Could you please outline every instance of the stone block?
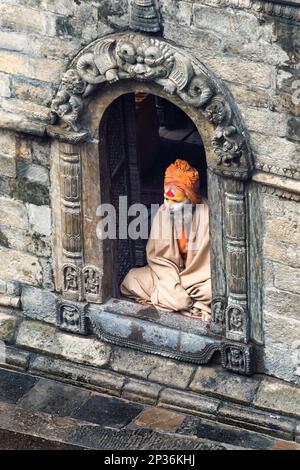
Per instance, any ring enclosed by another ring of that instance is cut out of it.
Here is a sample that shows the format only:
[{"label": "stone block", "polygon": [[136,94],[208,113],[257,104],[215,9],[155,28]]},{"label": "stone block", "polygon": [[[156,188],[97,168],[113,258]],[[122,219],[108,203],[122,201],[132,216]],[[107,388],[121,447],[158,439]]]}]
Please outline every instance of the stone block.
[{"label": "stone block", "polygon": [[[300,282],[300,270],[289,266],[285,264],[273,263],[274,269],[274,286],[279,289],[299,294]],[[300,295],[298,301],[295,306],[297,311],[297,304],[299,307],[299,311],[298,309],[299,317],[300,321]]]},{"label": "stone block", "polygon": [[257,108],[268,108],[269,104],[269,93],[264,89],[258,88],[254,86],[250,87],[246,85],[242,84],[238,84],[230,82],[227,82],[226,84],[233,96],[236,102],[247,106],[251,106]]},{"label": "stone block", "polygon": [[42,281],[42,271],[41,266],[37,257],[18,251],[5,249],[0,247],[0,278],[7,280],[15,280],[21,282],[27,283],[33,285],[39,285]]},{"label": "stone block", "polygon": [[2,225],[0,228],[0,242],[2,246],[8,248],[12,248],[13,250],[22,251],[41,257],[50,257],[51,253],[51,241],[48,237],[32,232],[26,231],[22,229],[18,229],[14,227],[10,227]]},{"label": "stone block", "polygon": [[25,205],[21,202],[11,199],[3,197],[0,197],[0,224],[5,225],[11,227],[19,228],[24,230],[28,228],[28,213]]},{"label": "stone block", "polygon": [[56,59],[51,59],[32,57],[9,51],[2,51],[0,53],[0,71],[9,74],[18,75],[48,82],[54,82],[59,83],[61,77],[64,71],[65,67],[64,61]]},{"label": "stone block", "polygon": [[273,82],[274,71],[274,67],[270,65],[243,60],[239,60],[239,58],[219,57],[219,58],[207,56],[205,62],[208,67],[214,72],[219,79],[239,84],[240,83],[248,86],[252,86],[264,88],[270,88]]},{"label": "stone block", "polygon": [[[273,342],[277,342],[282,344],[291,345],[292,343],[300,338],[300,320],[296,320],[292,318],[285,318],[281,315],[265,313],[264,317],[265,319],[265,326],[264,328],[266,345],[269,341]],[[296,304],[294,307],[296,309],[300,307]]]},{"label": "stone block", "polygon": [[0,390],[1,402],[15,403],[26,393],[34,386],[37,381],[35,377],[30,376],[26,374],[22,374],[17,372],[13,372],[2,369],[0,369]]},{"label": "stone block", "polygon": [[38,206],[31,204],[26,205],[28,208],[29,222],[32,229],[36,232],[42,235],[51,236],[51,209],[47,206]]},{"label": "stone block", "polygon": [[[263,133],[255,132],[250,132],[250,140],[257,162],[262,163],[270,164],[271,167],[292,168],[297,168],[300,164],[300,153],[299,151],[300,147],[299,143],[275,136],[268,140]],[[271,171],[276,174],[276,170]]]},{"label": "stone block", "polygon": [[0,74],[0,97],[10,98],[11,94],[10,78],[8,75],[1,73]]},{"label": "stone block", "polygon": [[142,353],[141,352],[125,348],[113,347],[111,359],[110,366],[113,370],[120,373],[138,377],[138,378],[147,379],[154,367],[161,365],[163,359],[158,357],[154,355]]},{"label": "stone block", "polygon": [[39,320],[56,325],[56,310],[57,296],[52,292],[47,291],[40,289],[28,286],[23,286],[22,291],[21,298],[22,308],[24,315],[30,318]]},{"label": "stone block", "polygon": [[108,393],[111,395],[120,396],[125,381],[125,377],[107,370],[101,370],[91,367],[84,366],[59,359],[49,357],[37,356],[32,362],[30,368],[30,372],[41,374],[47,376],[56,377],[78,385],[78,383],[91,389]]},{"label": "stone block", "polygon": [[300,388],[294,385],[285,383],[271,378],[264,378],[260,385],[257,395],[254,401],[254,405],[263,409],[300,417]]},{"label": "stone block", "polygon": [[265,222],[265,236],[269,238],[283,242],[287,244],[297,244],[297,240],[299,239],[299,228],[298,223],[296,218],[297,216],[295,213],[294,220],[289,217],[288,219],[284,213],[280,216],[273,215],[275,216],[266,217]]},{"label": "stone block", "polygon": [[11,369],[26,371],[27,370],[29,361],[30,355],[29,353],[10,346],[6,346],[5,351],[5,356],[1,358],[0,357],[0,361],[1,367],[7,367]]},{"label": "stone block", "polygon": [[160,364],[155,366],[152,370],[148,377],[149,380],[170,386],[183,389],[187,387],[190,382],[193,373],[195,369],[194,366],[165,359]]},{"label": "stone block", "polygon": [[264,258],[269,259],[276,262],[287,264],[292,267],[299,268],[300,266],[300,246],[295,244],[290,244],[283,242],[276,241],[268,237],[264,237],[263,244],[263,254]]},{"label": "stone block", "polygon": [[214,419],[217,413],[218,409],[220,405],[220,401],[216,399],[205,397],[200,396],[196,393],[179,391],[172,389],[167,388],[162,391],[160,395],[159,402],[158,406],[171,409],[178,411],[184,412],[190,414],[194,414],[205,417],[210,417],[210,419]]},{"label": "stone block", "polygon": [[149,408],[141,412],[138,416],[133,422],[135,425],[164,432],[175,432],[180,426],[185,419],[185,415],[177,413],[171,411],[153,407],[154,408]]},{"label": "stone block", "polygon": [[[270,315],[280,315],[283,317],[288,317],[293,318],[296,320],[300,320],[300,295],[292,293],[285,291],[278,290],[273,288],[267,288],[265,291],[265,311]],[[282,318],[282,322],[284,322],[286,318]]]},{"label": "stone block", "polygon": [[218,412],[218,421],[234,426],[245,428],[257,432],[273,436],[284,438],[291,440],[293,437],[294,425],[295,427],[294,419],[290,419],[274,413],[264,412],[263,411],[248,407],[244,407],[235,405],[222,404]]},{"label": "stone block", "polygon": [[40,184],[49,187],[49,171],[43,166],[35,164],[22,160],[18,160],[17,165],[17,170],[18,176],[20,176],[27,179],[31,182]]},{"label": "stone block", "polygon": [[60,383],[52,380],[40,379],[24,396],[19,399],[18,404],[24,408],[32,410],[40,411],[44,413],[49,413],[53,416],[69,416],[78,411],[83,404],[90,398],[91,393],[74,386]]},{"label": "stone block", "polygon": [[40,84],[32,83],[23,79],[12,77],[12,84],[11,86],[13,95],[16,99],[24,101],[31,101],[39,105],[46,106],[50,106],[51,103],[56,91],[52,86],[46,86],[42,81]]},{"label": "stone block", "polygon": [[169,22],[171,23],[176,22],[176,24],[183,24],[189,26],[191,25],[192,15],[192,3],[185,1],[177,1],[175,2],[171,0],[163,0],[161,7],[161,11],[165,22]]},{"label": "stone block", "polygon": [[16,31],[23,31],[27,33],[36,33],[40,35],[55,36],[56,31],[55,26],[56,16],[49,12],[20,5],[12,5],[4,4],[0,6],[1,28]]},{"label": "stone block", "polygon": [[162,388],[161,386],[149,382],[132,379],[130,378],[124,386],[122,394],[122,398],[133,401],[140,402],[148,404],[156,404],[160,392]]},{"label": "stone block", "polygon": [[50,167],[50,150],[51,152],[49,140],[48,142],[47,140],[46,142],[39,138],[33,138],[31,142],[32,154],[33,161],[38,164],[46,167]]},{"label": "stone block", "polygon": [[13,315],[9,315],[9,314],[2,311],[0,311],[0,336],[1,340],[3,340],[7,342],[12,342],[14,335],[17,319],[17,317]]},{"label": "stone block", "polygon": [[[273,341],[267,337],[267,341],[264,350],[264,355],[263,359],[264,363],[264,373],[274,376],[289,382],[300,383],[300,379],[296,376],[297,364],[297,350],[293,351],[290,345],[286,344],[278,343],[277,341]],[[300,366],[300,360],[299,362],[299,368]]]},{"label": "stone block", "polygon": [[250,403],[254,397],[259,384],[259,380],[254,380],[253,376],[252,378],[241,376],[225,371],[218,367],[199,367],[197,370],[193,380],[190,385],[191,390],[198,393],[205,394],[222,398],[226,398],[230,400],[238,401],[242,403]]},{"label": "stone block", "polygon": [[258,109],[251,107],[240,105],[239,109],[242,115],[246,127],[249,131],[260,132],[266,135],[272,136],[283,137],[287,136],[287,116],[283,113],[279,113],[273,112],[268,109]]},{"label": "stone block", "polygon": [[39,105],[29,100],[28,101],[12,98],[8,99],[1,99],[0,103],[2,108],[2,110],[6,111],[10,113],[21,114],[26,117],[30,119],[34,119],[48,123],[51,121],[50,110],[48,107]]},{"label": "stone block", "polygon": [[13,178],[16,178],[17,173],[16,170],[16,161],[15,157],[1,153],[0,154],[0,173],[5,176]]},{"label": "stone block", "polygon": [[76,362],[100,367],[106,365],[109,358],[110,350],[109,346],[97,340],[90,338],[86,338],[60,332],[55,328],[49,325],[33,321],[24,321],[19,328],[16,340],[17,345],[36,351],[39,351]]}]

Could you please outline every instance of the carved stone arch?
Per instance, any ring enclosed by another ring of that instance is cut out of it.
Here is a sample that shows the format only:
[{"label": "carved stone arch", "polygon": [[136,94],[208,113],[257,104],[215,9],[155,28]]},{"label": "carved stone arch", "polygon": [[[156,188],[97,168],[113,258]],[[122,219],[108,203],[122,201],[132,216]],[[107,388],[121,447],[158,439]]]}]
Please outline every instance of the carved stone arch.
[{"label": "carved stone arch", "polygon": [[[64,292],[62,276],[66,265],[73,264],[76,254],[76,270],[81,273],[80,290],[71,297],[75,300],[101,303],[106,300],[108,290],[107,281],[113,274],[105,244],[96,238],[95,212],[103,199],[98,188],[102,169],[99,158],[99,126],[105,112],[116,98],[127,93],[142,91],[165,98],[181,108],[194,122],[203,140],[208,164],[208,183],[215,191],[209,191],[213,298],[212,309],[212,332],[221,338],[211,347],[222,352],[223,366],[249,374],[251,362],[250,316],[248,290],[248,227],[245,192],[245,186],[252,173],[252,158],[246,131],[232,97],[222,82],[218,79],[199,61],[182,49],[159,38],[135,33],[111,35],[95,41],[80,52],[73,60],[63,78],[57,94],[52,104],[53,115],[59,123],[47,127],[47,133],[58,141],[53,146],[54,167],[53,174],[59,181],[59,168],[64,165],[64,177],[58,190],[61,199],[66,200],[65,172],[69,169],[68,184],[79,190],[73,202],[61,206],[61,220],[57,222],[57,228],[62,232],[56,243],[57,260],[56,285],[58,290]],[[65,251],[60,240],[65,240],[65,232],[72,240],[72,229],[82,253]],[[207,362],[211,356],[192,355],[182,355],[182,360],[201,363]],[[155,353],[180,358],[180,354],[167,353],[162,350]],[[121,344],[119,340],[109,335],[109,341]],[[86,289],[87,279],[92,292],[88,296]],[[241,357],[248,360],[238,360],[239,352]],[[94,331],[103,331],[99,326]],[[89,233],[89,240],[84,236]]]}]

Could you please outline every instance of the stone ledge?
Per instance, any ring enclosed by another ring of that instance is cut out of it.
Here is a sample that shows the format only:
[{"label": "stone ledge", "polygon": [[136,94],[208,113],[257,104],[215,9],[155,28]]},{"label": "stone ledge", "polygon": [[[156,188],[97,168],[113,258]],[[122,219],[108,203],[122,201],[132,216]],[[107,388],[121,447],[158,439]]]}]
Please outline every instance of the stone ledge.
[{"label": "stone ledge", "polygon": [[80,383],[81,385],[94,390],[108,393],[115,396],[120,396],[125,382],[125,377],[119,374],[106,370],[101,370],[94,368],[71,363],[63,360],[51,358],[44,356],[37,356],[32,362],[29,368],[29,372],[51,378],[58,378],[68,383],[76,384]]},{"label": "stone ledge", "polygon": [[216,419],[217,412],[219,407],[221,403],[220,400],[215,399],[201,396],[195,393],[177,391],[177,390],[167,388],[162,391],[159,399],[158,406],[160,406],[178,411],[185,412],[212,419]]},{"label": "stone ledge", "polygon": [[27,117],[19,114],[15,114],[7,112],[0,110],[0,128],[6,129],[27,134],[29,134],[41,137],[46,137],[46,123],[45,123],[30,119]]},{"label": "stone ledge", "polygon": [[25,351],[20,350],[13,347],[7,346],[6,345],[5,352],[5,357],[0,357],[0,363],[1,367],[2,367],[14,370],[27,371],[30,357],[30,353]]},{"label": "stone ledge", "polygon": [[284,191],[300,195],[300,181],[295,180],[291,178],[276,175],[259,171],[252,176],[252,180],[263,185],[274,188]]},{"label": "stone ledge", "polygon": [[[253,403],[254,406],[265,410],[275,411],[291,416],[300,417],[300,387],[293,385],[271,378],[265,378],[260,385],[256,398]],[[288,396],[288,400],[284,398]]]},{"label": "stone ledge", "polygon": [[149,382],[142,381],[133,379],[129,379],[129,381],[124,386],[122,394],[122,398],[129,400],[134,401],[140,402],[148,404],[156,404],[159,396],[160,391],[162,390],[162,386]]},{"label": "stone ledge", "polygon": [[223,369],[219,367],[199,367],[196,372],[195,376],[189,387],[194,392],[221,398],[226,398],[232,401],[235,401],[243,403],[251,403],[254,398],[260,383],[260,379],[256,379],[254,380],[248,377],[228,373]]},{"label": "stone ledge", "polygon": [[250,430],[274,436],[292,440],[293,438],[295,426],[295,420],[278,415],[263,412],[263,411],[252,408],[247,408],[244,406],[239,406],[228,404],[224,404],[219,408],[217,419],[220,422],[237,426],[240,426]]},{"label": "stone ledge", "polygon": [[16,344],[29,350],[40,352],[67,359],[76,363],[81,363],[93,366],[103,367],[108,363],[110,352],[110,346],[93,338],[86,338],[60,332],[55,327],[36,321],[24,320],[19,327],[16,338]]}]

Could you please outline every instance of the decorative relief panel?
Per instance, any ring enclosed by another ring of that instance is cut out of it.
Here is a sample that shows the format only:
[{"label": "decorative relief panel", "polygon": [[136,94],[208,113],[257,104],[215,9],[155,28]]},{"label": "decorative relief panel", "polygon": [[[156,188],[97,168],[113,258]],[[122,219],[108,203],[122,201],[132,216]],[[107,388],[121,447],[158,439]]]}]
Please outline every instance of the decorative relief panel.
[{"label": "decorative relief panel", "polygon": [[215,129],[215,134],[211,143],[215,151],[215,160],[214,171],[242,179],[248,177],[251,169],[250,157],[240,119],[233,110],[223,86],[200,62],[190,58],[186,52],[179,49],[157,37],[151,37],[136,33],[126,33],[128,34],[110,36],[96,41],[82,51],[73,61],[70,68],[63,76],[59,90],[52,103],[53,116],[60,117],[65,127],[48,126],[47,130],[48,134],[69,142],[75,143],[88,137],[88,130],[82,129],[81,119],[85,98],[92,94],[95,89],[106,82],[112,83],[122,80],[133,80],[143,82],[152,82],[162,87],[168,94],[179,96],[185,104],[197,109],[212,123]]},{"label": "decorative relief panel", "polygon": [[81,334],[85,336],[88,332],[86,312],[86,304],[82,304],[71,302],[64,301],[58,303],[57,312],[57,323],[60,329],[68,332]]},{"label": "decorative relief panel", "polygon": [[249,375],[253,372],[252,369],[252,360],[253,350],[252,346],[242,346],[236,343],[223,343],[221,351],[221,358],[223,367],[234,372]]}]

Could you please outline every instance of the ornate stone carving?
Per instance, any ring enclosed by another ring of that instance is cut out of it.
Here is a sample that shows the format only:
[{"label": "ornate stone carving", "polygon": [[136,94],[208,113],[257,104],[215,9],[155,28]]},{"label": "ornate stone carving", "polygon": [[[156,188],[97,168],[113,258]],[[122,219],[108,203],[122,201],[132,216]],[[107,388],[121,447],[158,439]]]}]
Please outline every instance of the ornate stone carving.
[{"label": "ornate stone carving", "polygon": [[212,302],[212,322],[211,327],[213,332],[218,333],[222,333],[225,327],[225,301],[224,297],[215,297]]},{"label": "ornate stone carving", "polygon": [[84,268],[82,273],[83,279],[84,296],[87,301],[96,301],[99,299],[100,293],[101,284],[100,283],[100,274],[99,269],[93,266],[88,266]]},{"label": "ornate stone carving", "polygon": [[247,260],[246,237],[246,214],[244,190],[243,183],[232,180],[225,180],[225,205],[224,222],[225,226],[226,266],[227,296],[226,323],[226,337],[233,340],[248,342],[249,338],[248,302],[247,295]]},{"label": "ornate stone carving", "polygon": [[230,305],[226,310],[226,317],[228,324],[227,326],[229,330],[235,331],[239,331],[239,332],[243,330],[244,314],[243,310],[240,306]]},{"label": "ornate stone carving", "polygon": [[137,31],[142,31],[146,32],[153,33],[160,31],[160,22],[159,15],[156,8],[155,0],[132,0],[130,6],[130,28]]},{"label": "ornate stone carving", "polygon": [[227,369],[239,373],[249,375],[252,373],[251,365],[252,361],[252,356],[253,346],[244,346],[237,343],[222,343],[221,355],[222,365]]},{"label": "ornate stone carving", "polygon": [[54,113],[61,117],[67,129],[77,132],[80,130],[79,120],[83,105],[82,96],[85,90],[86,84],[79,74],[74,69],[70,69],[63,75],[58,93],[52,102],[51,108]]},{"label": "ornate stone carving", "polygon": [[227,167],[233,166],[234,167],[238,167],[243,153],[245,142],[241,135],[238,134],[236,127],[232,123],[232,112],[230,106],[223,96],[217,95],[212,98],[212,99],[208,106],[206,107],[205,112],[209,120],[215,124],[216,126],[215,136],[213,142],[217,159],[217,164],[220,165],[222,164]]},{"label": "ornate stone carving", "polygon": [[74,152],[73,146],[65,145],[60,154],[60,173],[61,193],[62,205],[61,203],[62,225],[62,245],[64,261],[63,270],[63,290],[65,295],[72,300],[82,300],[82,294],[80,274],[82,267],[83,252],[82,254],[82,231],[81,208],[81,174],[79,154]]},{"label": "ornate stone carving", "polygon": [[[132,33],[100,39],[89,46],[73,60],[70,70],[65,74],[57,97],[53,100],[52,108],[72,131],[69,136],[69,142],[79,138],[74,134],[74,130],[80,131],[80,135],[86,136],[80,125],[80,118],[82,107],[82,99],[91,94],[96,87],[106,82],[113,83],[120,80],[127,79],[145,82],[151,81],[161,86],[168,93],[172,95],[177,94],[186,104],[198,109],[215,126],[215,134],[212,144],[215,149],[216,157],[216,163],[220,172],[224,171],[237,177],[246,178],[250,167],[246,155],[248,151],[243,133],[240,129],[240,120],[234,113],[229,102],[225,91],[221,91],[223,87],[201,63],[189,57],[185,52],[181,51],[163,40],[156,37],[151,37]],[[57,132],[57,128],[49,125],[48,132],[51,136]],[[65,134],[63,138],[68,138]]]},{"label": "ornate stone carving", "polygon": [[72,265],[65,265],[63,268],[63,289],[65,293],[69,292],[73,292],[77,293],[79,289],[80,277],[79,272],[76,266]]},{"label": "ornate stone carving", "polygon": [[78,304],[64,301],[58,303],[57,312],[57,319],[58,327],[62,330],[74,333],[85,335],[88,333],[87,320],[85,309],[87,304]]}]

